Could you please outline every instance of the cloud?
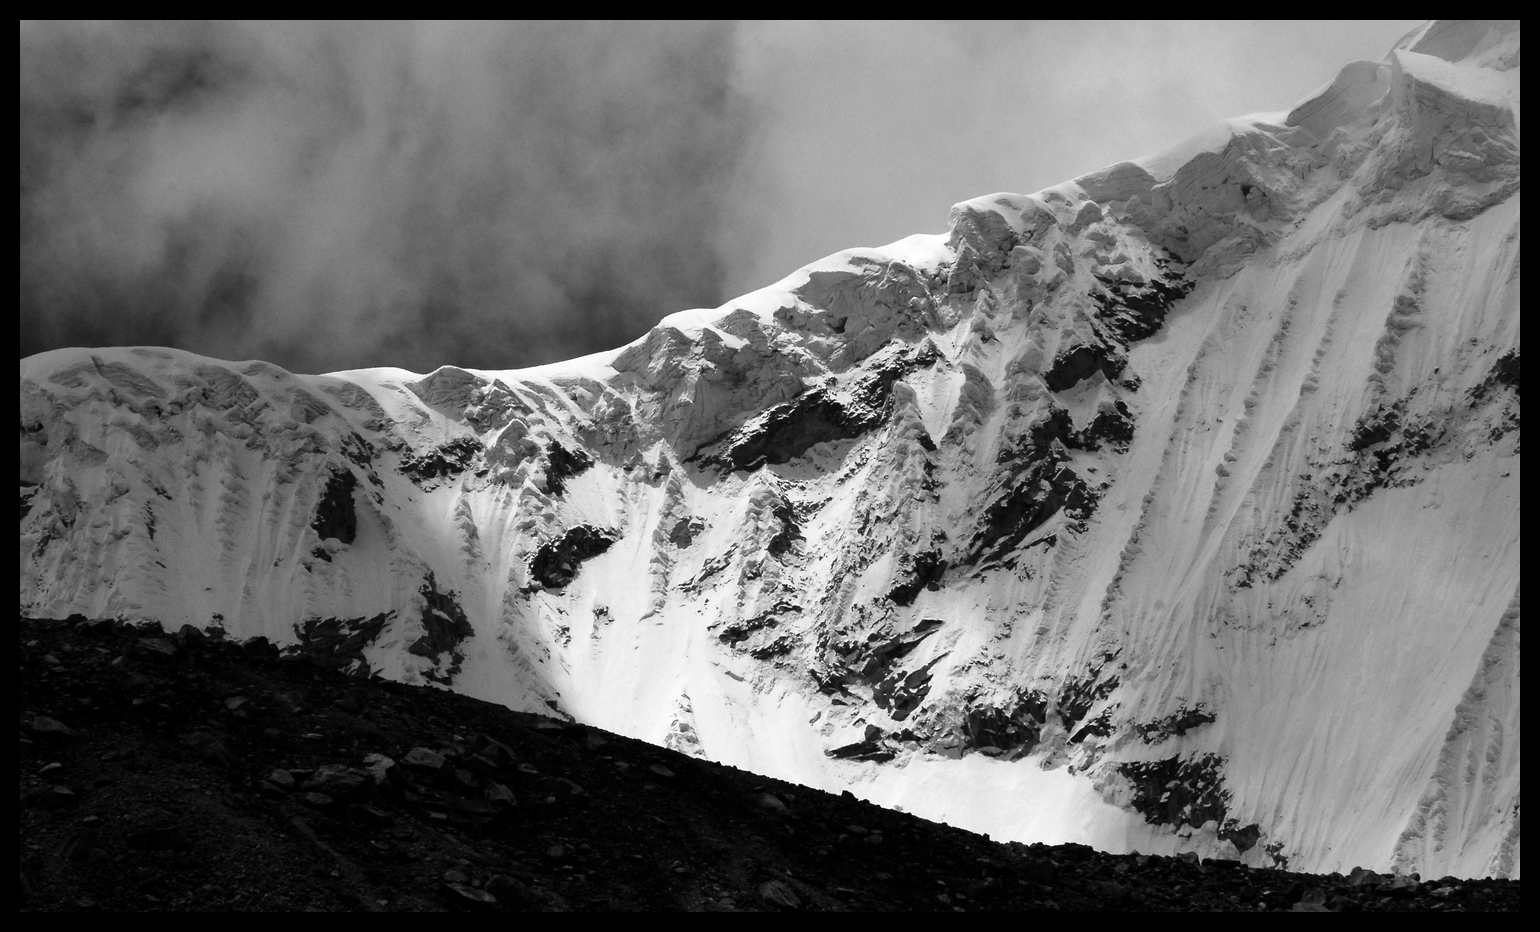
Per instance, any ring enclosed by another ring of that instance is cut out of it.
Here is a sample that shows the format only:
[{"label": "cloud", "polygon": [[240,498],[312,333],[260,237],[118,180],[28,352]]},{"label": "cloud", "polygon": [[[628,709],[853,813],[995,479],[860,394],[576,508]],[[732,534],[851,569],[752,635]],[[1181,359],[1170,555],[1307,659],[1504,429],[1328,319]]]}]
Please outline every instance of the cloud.
[{"label": "cloud", "polygon": [[754,118],[747,100],[732,87],[732,27],[707,24],[539,24],[483,25],[27,24],[21,29],[21,355],[63,345],[158,343],[229,358],[263,357],[300,371],[392,364],[424,371],[443,364],[501,368],[539,363],[625,343],[670,311],[724,300],[722,261],[713,243]]},{"label": "cloud", "polygon": [[423,371],[445,364],[505,369],[621,346],[676,309],[716,305],[841,248],[882,245],[912,233],[942,231],[951,203],[997,191],[1030,192],[1176,143],[1216,119],[1293,105],[1353,58],[1380,58],[1413,23],[1112,23],[426,24],[24,24],[21,29],[21,355],[65,345],[161,344],[227,358],[265,358],[301,372],[392,364]]}]

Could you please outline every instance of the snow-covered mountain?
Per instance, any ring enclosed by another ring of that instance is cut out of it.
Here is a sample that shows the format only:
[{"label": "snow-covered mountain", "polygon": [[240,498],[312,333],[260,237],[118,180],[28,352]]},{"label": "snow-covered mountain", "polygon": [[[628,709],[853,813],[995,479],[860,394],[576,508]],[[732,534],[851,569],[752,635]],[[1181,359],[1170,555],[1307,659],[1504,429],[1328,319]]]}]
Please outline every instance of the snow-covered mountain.
[{"label": "snow-covered mountain", "polygon": [[631,346],[557,365],[511,372],[372,369],[313,376],[152,348],[58,350],[21,360],[21,613],[146,618],[262,637],[400,680],[432,682],[521,709],[548,711],[749,769],[857,795],[1005,838],[1220,856],[1317,871],[1363,867],[1462,875],[1519,876],[1519,24],[1434,23],[1409,35],[1381,62],[1356,62],[1294,110],[1231,120],[1173,150],[1108,168],[1032,195],[994,194],[955,206],[949,232],[839,253],[719,308],[675,313]]}]

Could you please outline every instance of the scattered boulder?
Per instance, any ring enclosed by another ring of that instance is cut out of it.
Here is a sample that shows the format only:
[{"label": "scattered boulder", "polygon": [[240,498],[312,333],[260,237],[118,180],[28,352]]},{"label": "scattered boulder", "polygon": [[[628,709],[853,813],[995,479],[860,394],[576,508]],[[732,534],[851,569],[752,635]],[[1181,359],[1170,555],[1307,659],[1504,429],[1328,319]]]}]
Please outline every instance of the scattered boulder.
[{"label": "scattered boulder", "polygon": [[275,660],[279,658],[280,652],[277,646],[264,636],[253,636],[241,642],[240,648],[248,656],[254,659]]},{"label": "scattered boulder", "polygon": [[495,781],[488,781],[484,791],[486,798],[493,803],[511,807],[516,806],[516,800],[512,792],[504,785]]},{"label": "scattered boulder", "polygon": [[759,885],[758,890],[759,897],[766,904],[775,908],[795,910],[801,906],[801,899],[791,887],[779,880],[769,880]]},{"label": "scattered boulder", "polygon": [[31,805],[44,810],[57,810],[71,808],[77,805],[80,801],[80,796],[71,788],[61,785],[54,785],[28,795]]},{"label": "scattered boulder", "polygon": [[74,737],[76,733],[73,729],[61,722],[48,716],[40,715],[34,717],[30,727],[32,734],[37,737],[51,739]]},{"label": "scattered boulder", "polygon": [[756,799],[757,804],[762,808],[777,812],[785,812],[787,808],[784,802],[774,795],[767,792],[761,792]]},{"label": "scattered boulder", "polygon": [[303,786],[305,790],[323,793],[341,802],[355,802],[367,798],[375,788],[375,782],[367,771],[336,764],[326,764],[319,767],[314,774]]},{"label": "scattered boulder", "polygon": [[413,747],[402,760],[403,764],[429,772],[437,772],[442,770],[448,762],[442,754],[424,747]]},{"label": "scattered boulder", "polygon": [[377,786],[384,786],[395,783],[399,778],[400,772],[394,760],[382,754],[372,753],[365,756],[364,761],[364,769]]}]

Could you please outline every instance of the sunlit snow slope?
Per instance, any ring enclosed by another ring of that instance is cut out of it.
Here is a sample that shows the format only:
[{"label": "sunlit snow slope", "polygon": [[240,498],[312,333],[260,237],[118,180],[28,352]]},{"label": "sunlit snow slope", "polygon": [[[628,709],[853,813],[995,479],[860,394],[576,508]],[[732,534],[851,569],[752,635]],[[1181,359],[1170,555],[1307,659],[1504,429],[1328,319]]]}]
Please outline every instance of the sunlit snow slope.
[{"label": "sunlit snow slope", "polygon": [[160,349],[61,350],[21,360],[21,612],[147,618],[269,638],[357,672],[436,683],[523,709],[549,711],[747,768],[866,797],[1006,838],[1157,852],[1184,850],[1318,871],[1364,867],[1462,875],[1519,875],[1519,29],[1517,23],[1436,23],[1413,32],[1382,63],[1358,62],[1294,111],[1232,120],[1180,147],[1028,196],[995,194],[954,207],[950,233],[840,253],[720,308],[675,314],[628,348],[522,372],[360,370],[313,377]]}]

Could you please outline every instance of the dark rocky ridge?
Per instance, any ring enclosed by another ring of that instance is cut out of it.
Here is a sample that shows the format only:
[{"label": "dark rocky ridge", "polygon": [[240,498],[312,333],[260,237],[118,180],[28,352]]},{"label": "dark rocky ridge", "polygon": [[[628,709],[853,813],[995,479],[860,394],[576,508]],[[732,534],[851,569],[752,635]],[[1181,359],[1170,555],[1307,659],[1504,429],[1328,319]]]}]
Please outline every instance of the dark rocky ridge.
[{"label": "dark rocky ridge", "polygon": [[1006,844],[909,815],[766,778],[583,726],[520,713],[441,690],[344,675],[322,655],[207,637],[189,626],[179,633],[78,618],[67,622],[20,619],[20,892],[23,911],[273,910],[430,911],[608,910],[807,911],[1102,909],[1179,910],[1518,910],[1519,881],[1393,878],[1364,871],[1324,876],[1244,868],[1234,861],[1102,854],[1086,846]]}]

